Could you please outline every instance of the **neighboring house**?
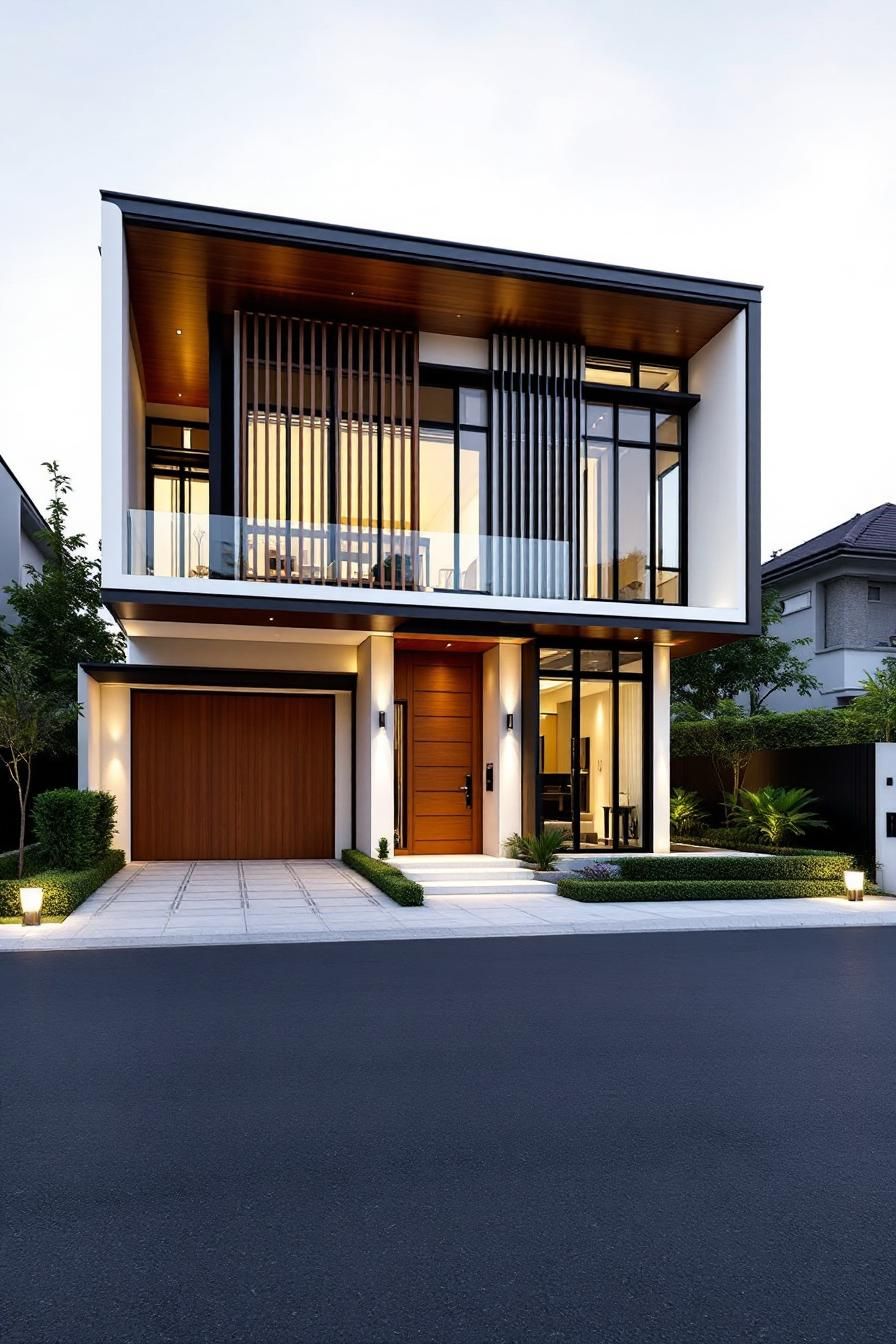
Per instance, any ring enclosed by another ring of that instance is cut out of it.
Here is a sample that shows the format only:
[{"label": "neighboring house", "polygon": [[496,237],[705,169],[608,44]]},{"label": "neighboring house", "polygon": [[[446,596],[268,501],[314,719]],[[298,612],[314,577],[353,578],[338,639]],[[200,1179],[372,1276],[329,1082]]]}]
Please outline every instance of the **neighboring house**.
[{"label": "neighboring house", "polygon": [[2,457],[0,457],[0,615],[7,624],[15,620],[4,589],[14,581],[24,583],[28,581],[28,565],[41,569],[47,554],[47,546],[42,534],[48,530],[48,524]]},{"label": "neighboring house", "polygon": [[749,286],[103,193],[103,598],[129,639],[128,664],[82,669],[81,785],[108,787],[119,799],[119,841],[134,859],[331,857],[353,843],[369,853],[385,835],[400,853],[499,853],[510,833],[563,825],[576,849],[668,848],[670,659],[759,629],[759,289]]},{"label": "neighboring house", "polygon": [[863,676],[878,669],[883,658],[896,653],[896,506],[886,502],[774,557],[762,566],[762,588],[776,590],[782,602],[782,621],[774,630],[788,641],[807,636],[811,643],[796,650],[822,684],[822,689],[806,698],[793,690],[774,692],[764,704],[776,711],[847,704],[860,693]]}]

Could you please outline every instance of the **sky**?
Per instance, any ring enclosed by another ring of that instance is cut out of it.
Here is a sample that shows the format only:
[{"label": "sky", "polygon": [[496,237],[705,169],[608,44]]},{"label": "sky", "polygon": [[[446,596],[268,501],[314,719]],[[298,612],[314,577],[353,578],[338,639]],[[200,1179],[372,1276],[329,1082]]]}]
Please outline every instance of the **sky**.
[{"label": "sky", "polygon": [[886,406],[894,385],[896,284],[896,7],[891,3],[709,3],[704,0],[516,3],[307,3],[303,0],[157,0],[151,4],[3,0],[4,73],[0,88],[0,362],[4,407],[0,452],[41,507],[48,497],[42,462],[54,456],[73,480],[72,518],[95,544],[100,528],[99,188],[763,284],[763,558],[896,495],[896,439]]}]

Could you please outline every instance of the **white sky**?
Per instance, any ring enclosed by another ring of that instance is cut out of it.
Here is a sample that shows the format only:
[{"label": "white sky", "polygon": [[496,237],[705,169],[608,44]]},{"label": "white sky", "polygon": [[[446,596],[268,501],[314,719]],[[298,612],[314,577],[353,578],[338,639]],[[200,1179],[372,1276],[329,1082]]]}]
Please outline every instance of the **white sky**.
[{"label": "white sky", "polygon": [[763,557],[896,495],[892,409],[896,291],[896,5],[885,2],[709,4],[709,0],[453,4],[280,0],[157,0],[152,4],[5,0],[0,133],[2,453],[41,507],[47,500],[41,461],[55,455],[74,480],[74,520],[95,539],[99,524],[99,187],[764,284]]}]

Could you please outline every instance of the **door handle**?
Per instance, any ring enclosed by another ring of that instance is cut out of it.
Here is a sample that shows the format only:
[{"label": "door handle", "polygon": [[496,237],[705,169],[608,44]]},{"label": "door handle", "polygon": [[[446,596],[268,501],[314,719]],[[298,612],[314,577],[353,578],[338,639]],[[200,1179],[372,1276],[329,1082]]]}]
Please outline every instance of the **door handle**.
[{"label": "door handle", "polygon": [[473,785],[472,774],[465,774],[465,784],[460,786],[458,790],[464,792],[466,797],[466,804],[467,808],[472,808],[472,801]]}]

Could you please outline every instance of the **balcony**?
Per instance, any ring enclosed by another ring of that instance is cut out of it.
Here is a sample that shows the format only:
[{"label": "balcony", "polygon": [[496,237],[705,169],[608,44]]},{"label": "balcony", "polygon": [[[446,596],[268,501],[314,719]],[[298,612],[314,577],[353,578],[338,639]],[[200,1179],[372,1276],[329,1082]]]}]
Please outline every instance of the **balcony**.
[{"label": "balcony", "polygon": [[254,520],[199,512],[128,511],[127,570],[132,575],[181,580],[237,580],[315,587],[387,590],[392,592],[453,593],[485,597],[529,597],[570,601],[575,596],[570,544],[564,541],[403,530],[342,524],[307,524]]}]

